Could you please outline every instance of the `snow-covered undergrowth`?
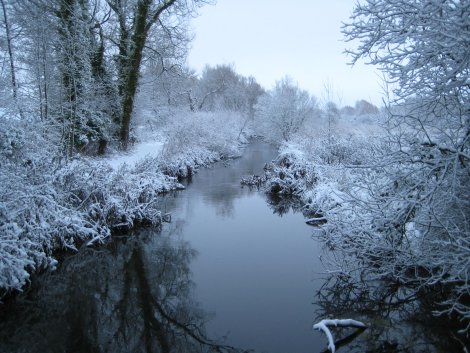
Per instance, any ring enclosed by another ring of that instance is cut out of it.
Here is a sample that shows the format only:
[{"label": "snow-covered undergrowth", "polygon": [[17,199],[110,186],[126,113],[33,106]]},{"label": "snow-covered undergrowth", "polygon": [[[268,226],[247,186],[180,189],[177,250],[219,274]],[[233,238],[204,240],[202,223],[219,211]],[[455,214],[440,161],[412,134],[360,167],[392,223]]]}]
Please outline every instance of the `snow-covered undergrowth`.
[{"label": "snow-covered undergrowth", "polygon": [[380,135],[371,135],[366,137],[361,130],[348,130],[347,134],[339,129],[334,134],[330,134],[326,131],[322,130],[300,134],[289,144],[285,144],[280,148],[281,153],[296,153],[299,158],[306,160],[315,168],[317,179],[315,184],[302,190],[301,197],[307,208],[312,214],[325,215],[343,206],[343,199],[350,193],[357,183],[361,181],[370,174],[366,167],[374,163],[376,152],[382,150],[387,147],[382,143]]},{"label": "snow-covered undergrowth", "polygon": [[[453,153],[451,148],[432,145],[410,139],[406,145],[397,143],[392,135],[387,138],[383,135],[344,134],[313,133],[306,131],[281,146],[275,169],[289,175],[282,178],[283,190],[295,190],[295,195],[303,201],[305,211],[322,222],[311,222],[321,226],[315,234],[333,251],[331,258],[325,260],[329,270],[342,276],[356,276],[359,271],[361,278],[376,281],[388,281],[412,288],[418,293],[435,292],[436,313],[455,315],[460,319],[466,332],[470,329],[469,280],[470,256],[468,222],[469,201],[468,166],[464,160],[448,156]],[[279,173],[266,173],[267,190],[272,192],[271,183],[280,184]],[[290,165],[303,165],[302,175],[308,176],[299,181],[297,168],[284,168],[286,156]],[[316,175],[312,183],[311,175]]]},{"label": "snow-covered undergrowth", "polygon": [[107,240],[114,232],[127,231],[138,225],[159,225],[163,216],[156,206],[158,194],[183,187],[177,181],[192,174],[198,167],[240,154],[246,136],[242,130],[243,122],[238,115],[206,113],[187,114],[173,116],[172,122],[158,127],[157,134],[147,134],[142,142],[144,146],[138,144],[125,155],[98,159],[81,156],[69,161],[61,160],[59,152],[53,147],[60,144],[37,133],[41,123],[28,124],[11,121],[0,128],[1,154],[0,195],[0,289],[5,293],[10,290],[21,290],[33,272],[56,265],[54,254],[58,250],[75,249],[81,244],[100,244]]},{"label": "snow-covered undergrowth", "polygon": [[178,177],[186,177],[192,175],[198,167],[207,165],[221,159],[232,158],[240,155],[243,143],[246,143],[249,136],[249,131],[243,128],[243,121],[239,114],[231,113],[198,112],[190,114],[184,114],[177,119],[170,122],[164,128],[166,138],[163,146],[160,165],[161,168],[166,174]]},{"label": "snow-covered undergrowth", "polygon": [[383,147],[378,137],[365,137],[365,132],[357,128],[349,128],[344,124],[340,124],[334,134],[330,134],[322,127],[310,127],[295,135],[293,139],[280,145],[278,157],[271,163],[267,164],[264,175],[259,178],[247,179],[241,182],[248,184],[262,184],[264,189],[268,193],[283,196],[294,196],[302,201],[304,214],[312,216],[321,216],[343,206],[343,199],[351,190],[352,186],[356,181],[363,180],[368,173],[364,167],[372,163],[375,153]]},{"label": "snow-covered undergrowth", "polygon": [[305,190],[311,189],[317,181],[318,176],[313,165],[303,158],[303,154],[298,150],[293,149],[288,147],[282,150],[274,161],[266,165],[264,169],[265,173],[265,191],[269,193],[287,196],[302,197]]},{"label": "snow-covered undergrowth", "polygon": [[91,244],[104,242],[113,232],[131,229],[138,224],[161,224],[162,216],[156,205],[155,198],[159,193],[181,187],[175,178],[166,176],[154,165],[143,161],[131,169],[124,165],[115,171],[104,163],[98,163],[84,159],[61,165],[56,165],[51,161],[39,161],[38,163],[22,165],[3,164],[0,179],[1,190],[0,225],[1,232],[0,251],[0,287],[4,289],[19,289],[27,282],[30,272],[56,264],[53,256],[55,251],[65,249],[76,249],[76,244],[85,242]]},{"label": "snow-covered undergrowth", "polygon": [[[167,175],[179,178],[184,178],[192,175],[199,167],[204,166],[219,160],[240,156],[244,145],[253,134],[248,120],[240,113],[219,111],[221,112],[190,112],[180,109],[169,109],[159,108],[158,112],[150,111],[144,107],[140,111],[141,116],[137,120],[135,129],[138,134],[138,140],[148,147],[141,149],[141,154],[135,155],[129,160],[133,161],[146,156],[147,152],[151,152],[148,157],[154,158],[160,169]],[[151,148],[153,142],[156,146]]]}]

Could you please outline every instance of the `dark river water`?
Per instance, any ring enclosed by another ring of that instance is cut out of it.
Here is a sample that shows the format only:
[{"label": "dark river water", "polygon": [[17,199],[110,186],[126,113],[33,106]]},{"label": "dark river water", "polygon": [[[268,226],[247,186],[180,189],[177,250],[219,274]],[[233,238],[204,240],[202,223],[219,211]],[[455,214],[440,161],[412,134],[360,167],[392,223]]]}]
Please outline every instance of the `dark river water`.
[{"label": "dark river water", "polygon": [[351,329],[333,331],[337,338],[349,337],[351,342],[339,350],[345,352],[451,352],[459,347],[450,342],[450,329],[432,317],[424,302],[407,301],[406,291],[389,288],[380,283],[357,281],[324,275],[320,257],[325,254],[320,243],[314,240],[315,229],[305,224],[303,213],[293,211],[287,203],[277,203],[256,190],[239,186],[242,176],[261,173],[263,165],[275,157],[277,150],[265,143],[256,141],[248,145],[243,157],[199,171],[187,185],[187,190],[166,195],[158,201],[162,210],[172,214],[171,222],[164,224],[161,230],[145,229],[129,236],[120,237],[105,247],[98,249],[83,249],[75,255],[66,257],[57,271],[40,275],[33,282],[30,289],[0,312],[0,352],[236,352],[249,351],[271,353],[322,352],[327,348],[325,335],[312,330],[312,324],[323,318],[352,318],[366,322],[370,327],[362,333]]},{"label": "dark river water", "polygon": [[260,352],[306,352],[319,351],[324,345],[324,337],[312,330],[315,308],[313,303],[315,291],[323,284],[319,277],[322,267],[319,259],[320,244],[312,240],[312,228],[306,225],[302,214],[289,211],[283,214],[275,207],[269,207],[263,194],[240,185],[241,177],[262,172],[262,166],[276,157],[276,149],[260,142],[250,145],[244,157],[230,162],[227,166],[220,164],[209,170],[201,170],[184,192],[177,195],[173,202],[167,200],[168,210],[174,215],[172,224],[164,227],[163,234],[170,236],[181,235],[198,254],[191,264],[192,279],[196,283],[195,294],[204,309],[215,314],[205,327],[210,337],[228,336],[228,342]]}]

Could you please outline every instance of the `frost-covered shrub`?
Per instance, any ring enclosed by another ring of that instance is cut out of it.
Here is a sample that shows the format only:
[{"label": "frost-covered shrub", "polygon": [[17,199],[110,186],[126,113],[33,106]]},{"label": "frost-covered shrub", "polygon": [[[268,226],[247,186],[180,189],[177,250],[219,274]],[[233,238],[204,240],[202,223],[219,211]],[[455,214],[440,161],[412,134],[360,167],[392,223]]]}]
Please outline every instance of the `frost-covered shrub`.
[{"label": "frost-covered shrub", "polygon": [[67,235],[61,232],[74,212],[65,208],[58,202],[57,193],[51,185],[50,175],[46,173],[48,165],[40,164],[37,160],[35,164],[11,163],[7,160],[2,160],[2,171],[0,175],[0,224],[1,231],[0,236],[0,288],[7,289],[20,289],[29,277],[29,272],[39,268],[46,267],[55,263],[51,256],[54,245],[54,236],[59,234],[66,242]]},{"label": "frost-covered shrub", "polygon": [[[175,178],[164,175],[158,168],[158,160],[148,159],[139,163],[133,168],[124,166],[115,172],[105,164],[86,159],[77,160],[61,165],[55,160],[45,157],[42,159],[36,158],[29,163],[15,163],[11,159],[3,158],[0,176],[0,289],[7,290],[15,289],[19,291],[28,280],[31,273],[39,269],[54,266],[56,262],[53,257],[54,251],[61,249],[76,249],[77,245],[84,242],[91,244],[102,242],[114,231],[128,230],[138,224],[159,224],[162,220],[162,215],[156,205],[156,197],[159,193],[182,187]],[[21,160],[30,156],[29,146],[26,151],[14,158]]]},{"label": "frost-covered shrub", "polygon": [[323,138],[315,139],[311,142],[315,145],[311,147],[314,151],[311,156],[317,163],[324,164],[361,165],[366,163],[370,156],[370,152],[373,147],[371,141],[361,137],[351,136],[346,137],[339,135],[333,135],[330,140]]},{"label": "frost-covered shrub", "polygon": [[260,188],[266,192],[268,196],[268,201],[276,212],[282,214],[292,207],[296,209],[301,209],[307,213],[311,213],[306,197],[310,190],[314,189],[319,180],[319,176],[314,165],[305,159],[302,152],[294,145],[290,144],[282,146],[278,157],[273,161],[266,164],[262,175],[252,175],[241,179],[241,184],[251,187],[256,187]]},{"label": "frost-covered shrub", "polygon": [[383,129],[379,132],[367,126],[356,126],[355,129],[349,129],[350,124],[344,123],[338,123],[337,129],[330,133],[323,128],[311,128],[298,135],[293,139],[293,143],[297,145],[300,150],[304,152],[308,159],[316,165],[346,165],[351,166],[368,165],[371,160],[378,151],[385,148],[383,136],[385,135]]},{"label": "frost-covered shrub", "polygon": [[54,266],[55,262],[44,250],[41,243],[38,243],[28,237],[22,226],[21,221],[19,223],[9,217],[6,209],[3,205],[0,210],[0,232],[1,236],[0,241],[0,294],[2,289],[20,289],[29,277],[29,271],[32,271],[39,267]]},{"label": "frost-covered shrub", "polygon": [[293,182],[289,180],[287,181],[299,190],[297,193],[304,204],[304,211],[309,214],[325,215],[329,210],[341,206],[343,195],[349,193],[352,186],[357,181],[362,181],[369,172],[365,167],[376,162],[376,156],[378,152],[388,149],[387,144],[383,142],[381,136],[370,136],[366,139],[359,129],[353,132],[348,130],[347,133],[339,131],[335,136],[334,143],[331,143],[326,133],[322,130],[305,131],[296,135],[292,142],[281,146],[278,159],[287,154],[299,164],[312,171],[316,182],[301,184],[294,178]]},{"label": "frost-covered shrub", "polygon": [[[159,193],[183,187],[174,178],[164,175],[158,168],[157,159],[148,158],[140,162],[132,169],[125,165],[121,166],[117,171],[113,171],[108,165],[101,163],[93,163],[89,159],[74,163],[60,170],[57,174],[55,182],[66,204],[78,211],[84,212],[84,217],[89,224],[83,229],[78,228],[73,231],[87,240],[91,237],[91,242],[97,241],[101,242],[113,231],[132,229],[135,224],[159,224],[161,220],[161,213],[156,207],[156,198]],[[92,229],[92,234],[87,233]]]},{"label": "frost-covered shrub", "polygon": [[287,149],[279,154],[276,160],[270,163],[265,166],[265,175],[266,181],[265,186],[265,190],[270,193],[282,195],[299,196],[304,192],[314,186],[317,181],[318,176],[315,171],[313,165],[303,159],[296,153]]},{"label": "frost-covered shrub", "polygon": [[207,112],[192,113],[180,114],[174,118],[174,122],[165,128],[167,138],[163,148],[161,159],[159,165],[161,170],[168,175],[178,177],[186,177],[191,176],[198,167],[207,165],[221,159],[234,157],[240,155],[242,144],[246,142],[251,133],[244,119],[240,114],[224,112],[215,113]]},{"label": "frost-covered shrub", "polygon": [[201,148],[194,148],[174,155],[169,159],[163,159],[159,161],[159,169],[166,175],[178,178],[184,178],[191,177],[199,167],[206,166],[221,159],[221,155],[216,152]]},{"label": "frost-covered shrub", "polygon": [[24,142],[24,138],[22,130],[15,128],[6,130],[4,129],[0,129],[0,150],[3,155],[8,156],[12,156],[16,152],[23,146]]},{"label": "frost-covered shrub", "polygon": [[8,164],[14,163],[17,164],[26,164],[30,165],[44,163],[44,159],[51,159],[56,155],[57,149],[55,145],[59,138],[46,123],[37,121],[33,119],[26,119],[22,120],[18,118],[8,116],[4,116],[0,128],[0,162]]},{"label": "frost-covered shrub", "polygon": [[[51,142],[55,139],[51,133],[50,139],[45,139],[42,133],[46,127],[42,123],[35,121],[20,120],[7,115],[0,126],[0,297],[3,289],[20,289],[25,283],[29,277],[30,272],[42,267],[55,266],[55,261],[51,256],[51,244],[49,235],[54,229],[50,222],[62,220],[58,213],[64,210],[57,202],[56,192],[51,186],[52,161],[54,148]],[[41,145],[41,151],[36,147]]]}]

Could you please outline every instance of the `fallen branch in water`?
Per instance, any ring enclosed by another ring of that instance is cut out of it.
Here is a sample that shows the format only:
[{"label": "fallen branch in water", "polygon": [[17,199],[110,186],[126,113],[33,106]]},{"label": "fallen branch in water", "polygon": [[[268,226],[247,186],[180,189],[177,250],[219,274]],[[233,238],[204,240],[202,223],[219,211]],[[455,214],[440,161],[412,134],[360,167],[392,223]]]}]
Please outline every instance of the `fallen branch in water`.
[{"label": "fallen branch in water", "polygon": [[319,226],[324,224],[327,222],[327,218],[322,216],[320,217],[314,217],[307,220],[304,222],[307,223],[309,225],[315,226]]},{"label": "fallen branch in water", "polygon": [[328,326],[343,327],[354,327],[363,329],[367,327],[364,323],[355,320],[349,319],[325,319],[313,325],[313,329],[316,329],[324,332],[327,337],[328,341],[328,349],[333,353],[335,353],[335,345],[334,341],[333,336]]}]

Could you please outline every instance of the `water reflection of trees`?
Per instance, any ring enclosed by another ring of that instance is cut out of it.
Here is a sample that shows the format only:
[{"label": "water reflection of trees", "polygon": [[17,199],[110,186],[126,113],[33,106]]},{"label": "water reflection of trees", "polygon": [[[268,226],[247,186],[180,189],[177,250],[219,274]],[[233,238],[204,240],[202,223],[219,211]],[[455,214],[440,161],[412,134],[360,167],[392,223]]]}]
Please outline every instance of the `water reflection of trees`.
[{"label": "water reflection of trees", "polygon": [[215,209],[218,216],[229,218],[233,218],[235,208],[234,201],[242,196],[240,189],[229,184],[226,188],[217,188],[209,189],[206,195],[205,194],[206,198]]},{"label": "water reflection of trees", "polygon": [[305,209],[302,203],[298,198],[286,196],[281,196],[274,194],[266,194],[266,199],[268,206],[274,211],[272,212],[281,216],[288,213],[291,209],[294,212],[301,212]]},{"label": "water reflection of trees", "polygon": [[209,319],[191,297],[192,285],[188,266],[195,255],[187,243],[168,237],[158,237],[150,239],[129,238],[113,244],[106,250],[87,249],[72,257],[66,259],[60,269],[54,273],[44,275],[39,284],[33,285],[33,289],[22,295],[15,306],[10,309],[0,323],[0,351],[5,353],[12,352],[208,352],[239,352],[235,348],[218,344],[205,336],[204,323]]},{"label": "water reflection of trees", "polygon": [[[344,318],[349,317],[366,322],[368,328],[344,346],[344,352],[368,352],[372,353],[397,352],[404,353],[431,352],[454,352],[461,351],[470,341],[458,332],[457,323],[448,317],[436,317],[431,313],[437,308],[432,306],[438,293],[424,290],[417,291],[394,283],[379,281],[363,277],[359,274],[355,277],[343,274],[332,274],[327,280],[323,286],[317,293],[316,303],[319,307],[317,314],[317,321],[323,318]],[[354,332],[350,328],[337,328],[335,332],[335,339],[346,337]]]}]

